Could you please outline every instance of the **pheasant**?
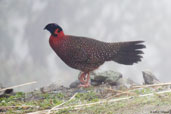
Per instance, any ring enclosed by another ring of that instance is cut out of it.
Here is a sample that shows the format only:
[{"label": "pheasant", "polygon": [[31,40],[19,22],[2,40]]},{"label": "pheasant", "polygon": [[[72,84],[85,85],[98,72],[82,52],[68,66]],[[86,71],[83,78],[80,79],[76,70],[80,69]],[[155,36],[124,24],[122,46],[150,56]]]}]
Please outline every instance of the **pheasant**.
[{"label": "pheasant", "polygon": [[127,65],[131,65],[140,61],[141,61],[143,52],[141,49],[145,48],[145,45],[142,43],[145,41],[136,41],[118,42],[110,43],[104,42],[90,38],[79,36],[65,35],[62,28],[58,25],[54,23],[49,23],[51,24],[46,25],[44,29],[48,30],[51,34],[51,35],[49,39],[49,43],[51,47],[54,51],[62,60],[65,63],[69,66],[75,69],[82,71],[82,73],[79,79],[81,83],[78,87],[89,87],[90,85],[89,81],[90,79],[90,72],[93,71],[102,65],[104,62],[109,61],[114,61],[121,64]]}]

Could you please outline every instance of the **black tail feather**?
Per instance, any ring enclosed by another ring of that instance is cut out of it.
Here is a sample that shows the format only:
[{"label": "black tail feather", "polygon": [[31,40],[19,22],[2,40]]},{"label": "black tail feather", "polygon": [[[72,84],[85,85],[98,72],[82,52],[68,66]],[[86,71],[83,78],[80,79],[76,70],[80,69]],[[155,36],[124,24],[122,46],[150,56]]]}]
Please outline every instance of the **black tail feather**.
[{"label": "black tail feather", "polygon": [[116,51],[116,53],[113,57],[112,60],[117,62],[121,64],[130,65],[131,65],[140,61],[141,61],[142,57],[143,58],[141,54],[144,54],[142,50],[140,50],[146,47],[144,44],[141,44],[145,41],[132,41],[130,42],[124,42],[114,43],[113,45],[113,49],[117,50]]}]

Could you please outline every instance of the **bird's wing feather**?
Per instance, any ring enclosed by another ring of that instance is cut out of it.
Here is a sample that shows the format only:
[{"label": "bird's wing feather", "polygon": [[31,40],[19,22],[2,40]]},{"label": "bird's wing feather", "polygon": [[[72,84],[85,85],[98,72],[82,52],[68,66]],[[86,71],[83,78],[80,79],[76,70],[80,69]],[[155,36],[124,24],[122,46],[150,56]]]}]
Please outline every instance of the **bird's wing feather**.
[{"label": "bird's wing feather", "polygon": [[70,60],[76,62],[85,62],[89,59],[88,58],[86,51],[83,51],[85,50],[81,48],[77,46],[78,47],[72,47],[72,49],[70,49]]},{"label": "bird's wing feather", "polygon": [[[72,46],[70,50],[71,55],[70,56],[70,60],[77,62],[83,62],[89,64],[95,64],[100,62],[101,64],[101,60],[99,59],[93,59],[92,56],[93,58],[92,54],[95,54],[91,51],[94,51],[89,49],[93,48],[97,51],[99,49],[95,48],[98,46],[94,44],[96,42],[96,40],[90,39],[89,38],[70,36],[70,40],[73,40],[69,42],[74,43],[70,45],[72,45]],[[95,41],[95,42],[92,42],[92,40]]]}]

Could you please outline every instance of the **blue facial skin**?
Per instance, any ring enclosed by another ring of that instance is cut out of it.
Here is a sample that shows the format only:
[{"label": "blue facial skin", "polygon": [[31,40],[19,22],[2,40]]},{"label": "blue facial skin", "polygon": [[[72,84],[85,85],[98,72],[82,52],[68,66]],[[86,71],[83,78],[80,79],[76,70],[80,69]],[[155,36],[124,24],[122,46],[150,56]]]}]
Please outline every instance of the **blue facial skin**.
[{"label": "blue facial skin", "polygon": [[46,25],[44,29],[44,30],[48,30],[53,36],[57,36],[57,34],[55,34],[55,30],[58,29],[58,32],[62,31],[62,28],[58,25],[54,23],[49,23],[51,24]]}]

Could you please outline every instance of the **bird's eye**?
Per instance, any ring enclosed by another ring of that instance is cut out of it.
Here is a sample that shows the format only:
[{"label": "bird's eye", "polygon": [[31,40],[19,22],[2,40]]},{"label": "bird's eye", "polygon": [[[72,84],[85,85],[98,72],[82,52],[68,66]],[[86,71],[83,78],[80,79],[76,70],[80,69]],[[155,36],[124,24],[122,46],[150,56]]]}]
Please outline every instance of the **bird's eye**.
[{"label": "bird's eye", "polygon": [[54,34],[58,34],[59,33],[59,29],[57,28],[54,33]]}]

